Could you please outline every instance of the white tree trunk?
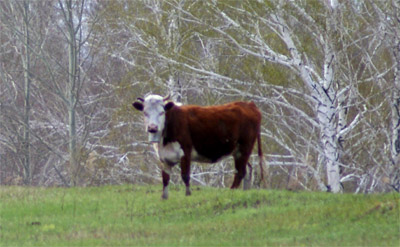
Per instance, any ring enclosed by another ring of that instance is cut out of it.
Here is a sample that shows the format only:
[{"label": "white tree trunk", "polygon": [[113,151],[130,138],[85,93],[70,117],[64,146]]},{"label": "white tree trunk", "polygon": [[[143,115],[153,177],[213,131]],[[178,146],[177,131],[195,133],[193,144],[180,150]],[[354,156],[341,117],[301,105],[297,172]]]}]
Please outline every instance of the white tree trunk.
[{"label": "white tree trunk", "polygon": [[281,24],[281,32],[283,40],[290,51],[293,59],[293,64],[299,72],[300,76],[311,92],[312,96],[318,103],[315,109],[320,129],[320,137],[323,150],[321,159],[325,160],[325,165],[327,177],[327,185],[328,191],[336,193],[341,191],[339,168],[338,162],[339,156],[338,136],[335,119],[335,114],[338,106],[335,105],[335,92],[333,87],[334,77],[334,67],[335,55],[328,38],[322,40],[325,44],[324,51],[325,57],[323,67],[323,73],[317,82],[314,78],[317,74],[311,69],[313,66],[308,65],[306,61],[303,60],[293,40],[290,32],[285,22],[282,18],[275,16],[275,21]]},{"label": "white tree trunk", "polygon": [[391,156],[394,165],[400,165],[400,41],[398,38],[395,43],[396,47],[395,46],[393,52],[395,61],[394,84],[394,89],[392,93],[392,103],[393,101],[392,110],[392,141]]},{"label": "white tree trunk", "polygon": [[341,191],[339,169],[338,160],[339,156],[336,130],[334,122],[334,111],[335,109],[332,102],[328,99],[328,96],[325,96],[319,104],[317,108],[317,117],[319,121],[321,129],[321,141],[323,146],[324,156],[327,178],[327,187],[329,192],[337,193]]},{"label": "white tree trunk", "polygon": [[23,58],[24,76],[24,102],[23,125],[23,155],[24,177],[24,183],[28,185],[31,183],[32,177],[32,166],[30,158],[30,96],[31,79],[30,68],[31,64],[30,57],[30,37],[29,24],[30,20],[29,11],[29,2],[24,0],[23,5],[23,21],[25,37],[24,42],[24,47],[25,53]]},{"label": "white tree trunk", "polygon": [[[65,3],[66,10],[63,10],[64,14],[66,29],[68,45],[68,57],[69,61],[68,72],[67,102],[66,101],[68,112],[68,142],[69,160],[71,181],[73,185],[77,185],[78,181],[77,181],[79,170],[79,164],[77,155],[77,145],[76,122],[76,114],[77,92],[78,88],[77,83],[78,52],[77,39],[76,34],[78,30],[75,30],[72,1],[73,0],[66,0]],[[62,3],[59,2],[61,7],[63,7]],[[77,29],[80,29],[79,24]]]},{"label": "white tree trunk", "polygon": [[[321,100],[317,108],[317,117],[321,126],[321,139],[324,149],[327,178],[327,188],[329,192],[337,193],[341,191],[339,168],[339,147],[338,142],[339,134],[337,124],[343,124],[344,120],[343,119],[335,120],[336,111],[340,113],[343,110],[341,104],[336,104],[336,92],[334,88],[336,54],[334,49],[335,39],[335,34],[337,27],[336,21],[337,15],[337,10],[338,2],[331,0],[331,15],[326,17],[326,25],[327,31],[325,39],[324,50],[325,58],[323,68],[323,81],[319,83],[322,87],[320,98]],[[339,118],[344,116],[339,114]]]}]

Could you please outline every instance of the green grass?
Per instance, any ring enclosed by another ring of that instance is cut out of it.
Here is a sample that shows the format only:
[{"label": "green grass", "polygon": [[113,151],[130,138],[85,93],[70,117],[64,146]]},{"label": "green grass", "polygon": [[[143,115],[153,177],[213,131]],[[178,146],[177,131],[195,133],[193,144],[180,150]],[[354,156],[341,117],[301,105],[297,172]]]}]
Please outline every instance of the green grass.
[{"label": "green grass", "polygon": [[247,191],[199,187],[193,188],[193,195],[189,197],[184,196],[184,188],[177,186],[170,187],[170,199],[165,201],[161,200],[161,186],[137,186],[127,185],[83,188],[44,188],[0,187],[0,246],[193,246],[400,246],[399,194],[380,194],[364,195],[342,194],[338,195],[325,193],[254,190]]}]

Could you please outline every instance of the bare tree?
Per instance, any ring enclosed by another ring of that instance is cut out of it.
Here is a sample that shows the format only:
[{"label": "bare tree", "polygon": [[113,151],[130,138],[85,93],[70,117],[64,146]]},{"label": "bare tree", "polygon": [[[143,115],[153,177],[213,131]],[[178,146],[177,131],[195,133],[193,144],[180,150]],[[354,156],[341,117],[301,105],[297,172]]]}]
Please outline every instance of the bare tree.
[{"label": "bare tree", "polygon": [[[326,178],[327,190],[334,192],[342,191],[341,182],[345,182],[352,178],[358,180],[360,185],[364,175],[373,172],[360,163],[364,158],[348,160],[348,155],[364,145],[355,138],[356,133],[366,126],[364,115],[380,114],[378,110],[362,107],[368,104],[368,100],[358,88],[365,82],[365,77],[350,77],[345,74],[363,70],[363,63],[355,65],[356,60],[353,54],[367,42],[371,44],[370,54],[374,54],[373,34],[363,37],[348,31],[352,28],[364,32],[362,25],[356,26],[357,20],[353,16],[355,3],[339,4],[336,0],[322,3],[288,2],[271,1],[270,5],[256,2],[244,2],[232,4],[232,2],[206,3],[196,7],[207,9],[203,11],[195,11],[189,6],[181,6],[172,1],[168,4],[176,7],[181,13],[182,22],[200,26],[204,32],[223,40],[220,46],[234,48],[239,55],[231,56],[230,70],[222,70],[223,59],[216,59],[218,67],[210,66],[209,61],[195,60],[186,53],[181,54],[179,59],[163,54],[155,54],[158,58],[197,74],[197,78],[207,81],[203,85],[217,92],[244,97],[262,102],[272,102],[271,107],[278,117],[276,130],[265,128],[265,136],[292,154],[293,160],[300,160],[314,176],[319,188],[324,190],[322,181]],[[259,68],[265,62],[280,69],[284,68],[293,76],[288,76],[293,82],[284,87],[274,86],[270,79],[260,71],[253,72],[242,70],[232,70],[236,64],[242,67],[247,56],[255,59],[252,68]],[[300,117],[305,124],[289,119],[285,125],[280,124],[289,111],[291,116]],[[263,80],[269,84],[265,84],[262,91],[256,85],[255,80]],[[319,8],[318,16],[308,9]],[[321,167],[325,169],[325,176],[320,177]],[[214,57],[220,57],[219,53],[213,53]],[[354,148],[350,143],[357,143]],[[202,36],[208,41],[210,37]],[[204,13],[213,16],[208,18]],[[287,143],[292,138],[292,144]],[[299,143],[305,144],[300,148]],[[263,96],[261,92],[268,92]],[[342,170],[347,173],[341,175]]]},{"label": "bare tree", "polygon": [[23,162],[25,170],[26,171],[24,175],[25,181],[26,184],[30,184],[32,176],[31,174],[30,149],[30,120],[30,103],[31,71],[31,63],[30,58],[31,54],[30,47],[30,35],[29,24],[30,20],[29,11],[29,2],[24,0],[23,5],[24,32],[25,39],[24,41],[25,51],[25,55],[23,60],[24,70],[24,118],[23,123],[24,127],[23,146],[24,160]]},{"label": "bare tree", "polygon": [[[321,148],[318,153],[318,161],[323,163],[326,170],[327,184],[328,190],[335,192],[341,192],[339,169],[339,154],[340,148],[339,143],[342,133],[349,131],[356,124],[358,117],[354,119],[354,123],[338,127],[344,120],[339,120],[338,115],[343,105],[338,103],[339,88],[335,86],[335,73],[336,55],[334,34],[337,27],[337,3],[334,1],[322,6],[325,10],[326,23],[324,25],[328,31],[323,30],[323,26],[317,25],[314,17],[305,11],[306,6],[291,2],[287,4],[276,2],[273,10],[262,4],[244,2],[237,5],[209,3],[207,7],[212,10],[219,24],[207,23],[185,10],[185,19],[211,29],[220,35],[243,54],[274,64],[278,64],[287,68],[292,73],[302,80],[308,91],[301,93],[294,88],[290,91],[303,95],[306,99],[306,103],[314,109],[314,113],[317,121],[307,121],[315,125],[313,129],[318,129]],[[251,93],[240,92],[232,83],[246,85],[251,83],[201,69],[193,68],[199,72],[212,75],[218,80],[222,80],[226,88],[241,95],[257,99],[263,96]],[[323,60],[317,59],[311,54],[304,52],[302,40],[305,34],[296,32],[300,24],[305,24],[307,34],[315,38],[315,44],[318,48],[318,56],[322,56]],[[272,45],[270,41],[264,38],[266,31],[272,32],[284,45],[279,47]],[[287,105],[288,106],[307,118],[311,117],[302,109]],[[306,94],[310,94],[309,98]]]},{"label": "bare tree", "polygon": [[[17,37],[18,43],[15,47],[16,51],[19,52],[23,74],[23,83],[22,87],[23,95],[23,112],[21,112],[21,121],[14,119],[16,125],[21,125],[22,129],[20,148],[17,153],[22,153],[17,157],[21,157],[23,169],[23,180],[26,185],[30,185],[32,181],[34,168],[30,158],[31,154],[30,148],[31,144],[30,131],[31,133],[30,120],[30,111],[31,105],[30,101],[31,89],[31,49],[32,51],[30,34],[32,27],[31,25],[32,17],[30,5],[30,0],[26,0],[21,2],[16,2],[15,5],[9,2],[2,3],[1,18],[4,23],[4,28],[8,31],[11,37],[13,33]],[[11,75],[6,71],[1,71],[3,83],[7,83],[9,80],[8,76]],[[11,47],[6,44],[12,40],[8,40],[4,45],[7,49]],[[6,70],[4,66],[2,70]]]},{"label": "bare tree", "polygon": [[[15,152],[26,164],[27,158],[32,157],[29,173],[31,177],[36,177],[35,183],[53,184],[57,183],[69,185],[68,176],[73,184],[80,184],[79,177],[84,176],[83,163],[99,135],[90,135],[90,131],[103,125],[105,117],[101,111],[97,111],[98,103],[103,94],[100,89],[104,86],[99,83],[86,83],[89,77],[97,80],[96,76],[90,74],[94,57],[88,42],[91,37],[91,25],[97,21],[97,13],[93,2],[78,1],[40,1],[31,3],[30,2],[3,2],[2,19],[10,38],[3,45],[5,54],[10,54],[10,49],[15,36],[23,46],[14,46],[21,55],[21,64],[25,86],[15,87],[18,74],[11,69],[13,67],[9,59],[3,60],[1,74],[5,84],[1,84],[9,89],[9,99],[4,101],[2,113],[9,123],[3,122],[5,130],[9,130],[13,126],[15,135],[2,138],[8,147],[15,146]],[[15,107],[15,112],[19,112],[18,108],[20,92],[24,92],[24,111],[19,115],[13,115],[10,106]],[[29,98],[33,95],[35,104],[33,108],[29,103]],[[13,100],[12,88],[16,89],[16,94]],[[35,141],[27,146],[25,140]],[[29,146],[35,150],[34,154],[29,151]],[[32,160],[38,165],[35,171]],[[20,135],[18,125],[24,130]],[[12,20],[20,16],[19,22]],[[35,91],[30,90],[32,84]],[[18,140],[13,144],[13,138]]]},{"label": "bare tree", "polygon": [[69,151],[69,163],[71,170],[71,176],[73,184],[77,184],[76,178],[80,171],[80,165],[78,161],[77,146],[76,108],[78,100],[78,90],[80,89],[82,81],[81,82],[79,76],[80,74],[78,61],[81,48],[81,39],[79,39],[79,35],[82,28],[82,21],[84,1],[74,3],[75,7],[78,9],[75,17],[72,0],[67,0],[63,2],[60,0],[58,3],[63,16],[63,19],[65,27],[65,33],[68,49],[68,82],[67,91],[64,99],[68,110],[68,121],[69,139],[68,143]]},{"label": "bare tree", "polygon": [[[371,23],[370,27],[375,35],[375,48],[366,55],[371,74],[376,75],[372,78],[377,81],[381,86],[382,90],[388,90],[390,97],[384,97],[383,101],[390,107],[390,123],[381,125],[382,130],[385,134],[386,140],[384,152],[388,155],[382,164],[376,164],[376,170],[381,171],[370,178],[370,191],[372,186],[379,186],[379,181],[397,191],[400,189],[400,170],[399,166],[400,162],[400,96],[400,26],[400,18],[399,14],[400,8],[400,1],[392,0],[394,1],[381,2],[367,1],[362,7],[368,11],[366,19]],[[385,51],[388,53],[390,58],[389,62],[385,61],[382,55]],[[382,123],[386,120],[382,118]]]},{"label": "bare tree", "polygon": [[[171,92],[174,99],[185,103],[206,105],[223,103],[235,100],[252,100],[259,106],[263,114],[262,134],[268,166],[267,183],[259,185],[256,178],[252,181],[257,186],[280,188],[331,191],[337,193],[344,190],[357,192],[388,191],[399,186],[399,68],[399,8],[398,1],[255,1],[200,1],[160,0],[140,1],[121,0],[111,1],[67,0],[29,1],[20,2],[6,1],[0,3],[2,35],[0,67],[1,85],[0,160],[8,169],[2,174],[30,174],[32,183],[69,185],[129,182],[146,183],[158,181],[160,169],[154,152],[142,132],[141,118],[131,110],[131,101],[149,92],[164,94]],[[192,177],[199,184],[222,186],[230,183],[232,169],[229,160],[213,166],[194,166]],[[172,182],[180,181],[178,176],[172,176]]]}]

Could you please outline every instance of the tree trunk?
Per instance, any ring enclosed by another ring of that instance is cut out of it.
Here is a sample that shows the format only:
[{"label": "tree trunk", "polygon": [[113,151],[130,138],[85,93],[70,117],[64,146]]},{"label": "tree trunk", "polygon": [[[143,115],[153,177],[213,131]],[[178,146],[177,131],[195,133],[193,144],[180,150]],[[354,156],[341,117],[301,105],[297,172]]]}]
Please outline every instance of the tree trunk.
[{"label": "tree trunk", "polygon": [[23,13],[24,23],[24,28],[25,36],[24,41],[25,53],[23,58],[24,76],[24,102],[23,125],[23,155],[24,177],[23,177],[25,185],[30,185],[32,180],[32,170],[30,158],[30,87],[31,83],[30,66],[30,43],[29,20],[29,1],[24,1],[23,5],[24,5]]},{"label": "tree trunk", "polygon": [[75,108],[76,106],[76,87],[77,65],[77,54],[76,37],[74,25],[72,5],[72,1],[70,0],[66,2],[67,12],[67,18],[68,38],[68,52],[69,58],[68,81],[69,85],[68,90],[68,112],[69,134],[69,159],[71,171],[71,181],[74,186],[78,183],[77,179],[79,171],[79,165],[77,160],[76,119],[76,112]]},{"label": "tree trunk", "polygon": [[392,143],[391,156],[394,165],[400,165],[400,40],[396,39],[395,46],[393,52],[393,56],[395,61],[394,84],[394,89],[392,92],[392,103],[393,101],[392,110]]},{"label": "tree trunk", "polygon": [[[326,35],[324,49],[325,58],[324,62],[323,81],[319,83],[322,87],[322,90],[320,90],[322,102],[319,102],[317,109],[317,115],[321,128],[321,139],[324,151],[326,165],[327,181],[327,188],[328,192],[337,193],[343,191],[340,184],[339,163],[338,165],[339,155],[339,147],[338,143],[339,133],[335,119],[336,111],[340,112],[342,107],[340,104],[336,106],[336,93],[334,89],[335,85],[335,65],[338,53],[335,50],[336,36],[338,25],[337,26],[338,10],[338,2],[335,0],[331,0],[330,5],[330,14],[328,10],[328,14],[326,20]],[[338,120],[339,124],[344,122],[343,118]],[[341,113],[339,117],[343,117]]]},{"label": "tree trunk", "polygon": [[324,152],[324,156],[327,178],[327,188],[328,192],[337,193],[341,191],[340,178],[339,170],[339,166],[337,162],[339,157],[337,138],[334,123],[334,109],[335,109],[330,101],[326,99],[324,102],[320,102],[317,108],[318,113],[317,115],[321,128],[321,140],[323,147]]}]

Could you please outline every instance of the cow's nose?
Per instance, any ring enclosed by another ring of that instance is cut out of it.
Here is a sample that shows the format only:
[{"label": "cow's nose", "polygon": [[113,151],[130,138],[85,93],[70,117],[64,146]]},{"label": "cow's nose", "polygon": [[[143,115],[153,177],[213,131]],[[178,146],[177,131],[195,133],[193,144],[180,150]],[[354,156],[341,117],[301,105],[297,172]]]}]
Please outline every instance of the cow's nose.
[{"label": "cow's nose", "polygon": [[158,131],[158,126],[153,124],[150,124],[148,127],[148,132],[151,133],[157,133]]}]

